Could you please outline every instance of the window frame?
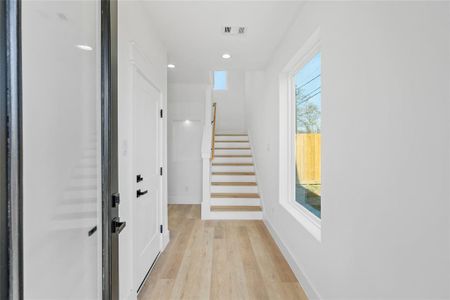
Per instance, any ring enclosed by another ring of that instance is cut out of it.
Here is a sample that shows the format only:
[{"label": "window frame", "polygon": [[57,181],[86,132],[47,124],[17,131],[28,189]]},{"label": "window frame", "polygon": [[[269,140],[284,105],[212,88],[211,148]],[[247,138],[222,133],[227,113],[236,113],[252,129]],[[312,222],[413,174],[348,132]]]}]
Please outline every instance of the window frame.
[{"label": "window frame", "polygon": [[[226,70],[215,70],[217,71],[213,71],[213,91],[218,92],[224,92],[228,91],[228,71]],[[225,81],[224,88],[222,89],[216,89],[215,82],[216,84],[216,72],[223,72],[225,75]]]},{"label": "window frame", "polygon": [[296,124],[295,75],[321,51],[320,42],[320,31],[318,28],[303,45],[281,72],[279,79],[280,97],[279,123],[280,151],[279,155],[280,175],[280,180],[279,199],[281,206],[297,220],[309,232],[320,242],[321,240],[321,218],[319,218],[295,200],[295,190],[296,138]]}]

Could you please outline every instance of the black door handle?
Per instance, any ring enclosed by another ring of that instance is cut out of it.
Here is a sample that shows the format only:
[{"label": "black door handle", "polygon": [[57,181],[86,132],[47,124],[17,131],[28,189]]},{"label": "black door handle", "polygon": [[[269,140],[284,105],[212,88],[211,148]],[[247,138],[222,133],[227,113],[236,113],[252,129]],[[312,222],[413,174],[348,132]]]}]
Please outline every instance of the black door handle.
[{"label": "black door handle", "polygon": [[148,193],[148,190],[142,191],[140,190],[142,189],[138,189],[136,193],[137,198],[139,198],[139,197]]},{"label": "black door handle", "polygon": [[121,223],[120,218],[117,217],[113,219],[112,222],[111,227],[112,225],[112,233],[116,233],[119,234],[126,226],[126,222],[122,222]]}]

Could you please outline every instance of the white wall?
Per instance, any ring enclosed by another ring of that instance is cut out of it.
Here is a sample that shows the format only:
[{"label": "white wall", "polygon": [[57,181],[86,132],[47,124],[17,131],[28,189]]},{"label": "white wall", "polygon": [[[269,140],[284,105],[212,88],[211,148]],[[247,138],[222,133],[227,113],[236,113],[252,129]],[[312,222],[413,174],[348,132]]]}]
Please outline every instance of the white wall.
[{"label": "white wall", "polygon": [[245,72],[236,70],[232,70],[227,72],[227,90],[222,91],[220,90],[213,92],[213,101],[217,102],[217,132],[246,132],[244,111],[245,103]]},{"label": "white wall", "polygon": [[[265,72],[247,72],[247,104],[246,117],[258,168],[258,184],[263,194],[265,220],[271,226],[283,245],[309,295],[313,298],[319,295],[325,299],[448,299],[450,295],[450,235],[449,228],[450,160],[449,129],[450,69],[450,7],[448,2],[402,2],[328,3],[306,3]],[[287,177],[278,173],[279,98],[278,77],[281,71],[310,35],[320,27],[322,49],[322,242],[318,241],[278,204],[279,182]]]},{"label": "white wall", "polygon": [[[119,14],[118,18],[119,38],[118,45],[119,51],[118,55],[119,59],[119,168],[119,190],[121,195],[120,216],[122,220],[127,222],[127,227],[120,233],[120,299],[136,299],[133,282],[133,261],[132,208],[131,203],[135,198],[134,183],[135,177],[133,173],[131,161],[132,129],[132,104],[131,100],[132,86],[131,76],[132,72],[130,57],[131,42],[135,42],[135,45],[146,58],[152,66],[148,75],[152,81],[163,94],[163,108],[166,112],[167,96],[167,63],[166,50],[153,30],[142,2],[132,1],[119,1]],[[163,235],[167,243],[168,236],[167,227],[167,172],[163,176],[163,187],[162,191],[163,201],[162,205],[163,211],[162,215],[165,231]],[[164,139],[163,160],[163,168],[167,170],[166,148],[166,123],[164,118],[163,135]]]},{"label": "white wall", "polygon": [[186,204],[200,204],[202,197],[202,167],[201,148],[204,120],[206,84],[185,84],[175,83],[169,85],[168,90],[168,186],[169,193],[168,198],[169,203]]}]

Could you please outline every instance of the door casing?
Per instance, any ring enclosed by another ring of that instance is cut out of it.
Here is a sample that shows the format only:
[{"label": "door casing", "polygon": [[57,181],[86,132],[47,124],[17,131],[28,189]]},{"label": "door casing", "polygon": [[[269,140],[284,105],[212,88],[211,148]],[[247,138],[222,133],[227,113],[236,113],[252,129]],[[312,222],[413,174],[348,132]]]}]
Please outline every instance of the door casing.
[{"label": "door casing", "polygon": [[[159,109],[162,110],[163,96],[162,91],[147,72],[151,66],[151,65],[145,56],[141,52],[139,47],[134,43],[130,44],[131,56],[132,87],[135,83],[136,73],[140,73],[145,79],[159,94]],[[157,150],[159,164],[162,169],[163,165],[163,137],[164,129],[163,116],[158,119],[158,142],[159,146]],[[163,201],[163,177],[161,174],[158,181],[159,186],[158,203],[158,216],[162,228],[163,220],[162,209]],[[138,289],[137,293],[139,293],[159,256],[159,253],[155,259],[146,276]],[[159,251],[161,252],[163,245],[163,233],[160,231],[159,242]],[[132,168],[134,173],[136,162],[132,159]],[[133,279],[136,271],[134,267],[133,268]],[[131,230],[135,230],[133,222]],[[134,145],[135,141],[133,140],[131,144]],[[134,132],[134,121],[132,131]],[[130,98],[134,100],[134,95]],[[137,284],[133,280],[133,285]],[[133,257],[133,265],[135,264],[134,259]],[[132,185],[134,188],[134,180]],[[133,148],[131,152],[135,151]],[[133,237],[133,243],[135,242]],[[134,110],[132,114],[134,115]]]}]

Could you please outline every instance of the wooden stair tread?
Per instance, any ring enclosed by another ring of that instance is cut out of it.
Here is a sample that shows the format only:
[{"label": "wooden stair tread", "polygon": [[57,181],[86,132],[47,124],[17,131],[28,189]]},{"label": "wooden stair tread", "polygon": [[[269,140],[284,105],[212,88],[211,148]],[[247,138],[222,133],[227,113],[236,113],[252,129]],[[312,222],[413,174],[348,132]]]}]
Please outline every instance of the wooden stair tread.
[{"label": "wooden stair tread", "polygon": [[258,184],[255,182],[212,182],[211,185],[216,186],[255,186]]},{"label": "wooden stair tread", "polygon": [[259,194],[255,193],[211,193],[211,198],[260,198]]},{"label": "wooden stair tread", "polygon": [[255,164],[251,163],[212,163],[213,166],[252,166]]},{"label": "wooden stair tread", "polygon": [[216,155],[213,157],[226,157],[224,158],[229,157],[252,157],[252,155]]},{"label": "wooden stair tread", "polygon": [[241,140],[243,141],[239,140],[215,140],[216,143],[246,143],[250,142],[247,140],[245,141]]},{"label": "wooden stair tread", "polygon": [[252,211],[262,211],[261,207],[259,206],[211,206],[210,209],[210,211],[222,212],[230,212],[247,211],[245,212]]},{"label": "wooden stair tread", "polygon": [[255,172],[212,172],[212,175],[228,175],[232,176],[237,175],[235,176],[246,175],[255,175]]},{"label": "wooden stair tread", "polygon": [[236,147],[232,148],[222,147],[216,147],[213,149],[218,150],[251,150],[251,148],[249,147]]}]

